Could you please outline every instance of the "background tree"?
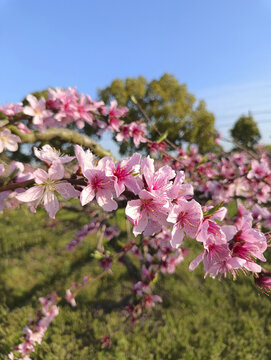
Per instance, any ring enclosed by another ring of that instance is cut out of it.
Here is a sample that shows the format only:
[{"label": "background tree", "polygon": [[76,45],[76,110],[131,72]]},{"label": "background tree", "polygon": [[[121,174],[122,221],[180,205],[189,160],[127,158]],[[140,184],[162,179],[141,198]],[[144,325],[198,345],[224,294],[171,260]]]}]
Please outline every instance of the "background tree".
[{"label": "background tree", "polygon": [[[214,127],[215,119],[213,114],[207,110],[205,102],[201,100],[197,105],[195,96],[188,92],[186,84],[180,84],[178,80],[172,75],[166,73],[158,80],[153,80],[149,82],[142,75],[137,78],[116,79],[106,88],[99,90],[99,97],[107,104],[114,98],[118,101],[119,105],[128,107],[130,111],[126,119],[127,123],[141,119],[143,115],[139,108],[132,99],[135,98],[139,105],[146,113],[150,120],[150,137],[154,142],[160,137],[154,128],[154,124],[163,135],[167,131],[167,138],[177,146],[181,145],[185,142],[189,144],[198,144],[200,152],[212,151],[218,148],[214,140],[215,129]],[[121,145],[121,153],[131,152],[135,150],[132,143],[125,143]]]},{"label": "background tree", "polygon": [[241,115],[233,127],[230,131],[232,137],[234,141],[236,141],[240,144],[248,148],[253,148],[255,144],[257,144],[261,137],[261,135],[256,122],[254,120],[252,115]]}]

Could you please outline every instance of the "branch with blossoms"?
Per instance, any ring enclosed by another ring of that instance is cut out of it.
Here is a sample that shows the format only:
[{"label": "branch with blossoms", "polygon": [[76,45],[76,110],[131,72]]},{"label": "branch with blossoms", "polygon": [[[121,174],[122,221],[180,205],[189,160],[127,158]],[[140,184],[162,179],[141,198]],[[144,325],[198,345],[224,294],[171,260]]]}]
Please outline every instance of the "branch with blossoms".
[{"label": "branch with blossoms", "polygon": [[58,138],[65,142],[76,144],[88,147],[99,157],[111,155],[92,139],[76,131],[66,128],[70,126],[76,127],[78,130],[82,130],[86,124],[94,128],[99,136],[107,130],[113,132],[116,136],[116,141],[126,141],[132,138],[136,147],[142,142],[146,142],[146,125],[141,121],[133,122],[126,125],[122,119],[126,116],[128,109],[124,107],[118,107],[116,101],[111,101],[109,108],[101,101],[93,101],[90,96],[85,94],[79,94],[75,88],[67,88],[66,90],[59,88],[56,89],[48,89],[48,95],[46,99],[42,97],[39,99],[31,94],[26,97],[27,106],[21,103],[15,104],[9,104],[5,106],[0,106],[0,111],[2,114],[2,119],[0,122],[0,153],[5,149],[12,151],[18,151],[18,143],[25,143],[48,142],[53,139]]},{"label": "branch with blossoms", "polygon": [[[35,351],[35,347],[39,344],[40,345],[45,334],[48,328],[51,323],[59,313],[59,309],[58,305],[63,299],[57,295],[54,291],[53,293],[43,298],[40,298],[39,300],[42,306],[36,313],[34,319],[31,317],[28,326],[24,327],[22,336],[24,341],[18,345],[14,347],[13,351],[9,353],[9,360],[30,360],[32,359],[28,356]],[[99,280],[106,275],[109,271],[104,271],[94,279],[89,276],[85,276],[80,284],[73,284],[74,287],[77,287],[73,294],[68,288],[66,291],[66,296],[63,298],[67,301],[74,307],[76,306],[75,296],[84,288],[88,285],[93,284],[94,282]]]},{"label": "branch with blossoms", "polygon": [[[44,207],[50,218],[54,219],[62,204],[69,199],[78,199],[83,210],[94,204],[104,216],[93,216],[90,222],[84,226],[66,246],[66,251],[74,251],[82,242],[86,236],[99,230],[96,257],[105,274],[110,271],[114,257],[131,269],[134,282],[131,292],[130,302],[127,306],[128,317],[134,324],[143,311],[163,301],[158,295],[153,294],[154,282],[160,274],[173,273],[177,265],[182,262],[188,250],[183,247],[188,238],[203,248],[189,266],[191,272],[202,262],[205,275],[213,278],[238,277],[240,273],[253,276],[256,286],[267,294],[271,288],[271,273],[262,267],[270,238],[271,214],[268,207],[271,187],[270,159],[267,153],[259,149],[257,159],[253,159],[246,153],[233,153],[222,156],[214,154],[200,155],[195,147],[186,150],[179,148],[172,149],[166,138],[154,143],[147,139],[147,125],[141,121],[125,125],[124,119],[128,109],[118,107],[114,100],[108,108],[101,102],[95,102],[89,96],[79,93],[74,89],[48,89],[48,99],[38,99],[31,95],[27,96],[28,105],[17,104],[0,108],[6,118],[0,125],[0,151],[16,151],[20,142],[46,141],[59,137],[68,142],[75,143],[75,156],[63,155],[48,144],[39,149],[34,146],[34,155],[44,166],[35,167],[17,162],[0,165],[0,210],[17,207],[25,203],[33,213],[37,207]],[[134,152],[131,157],[117,161],[89,138],[66,127],[71,125],[81,129],[87,124],[98,130],[100,134],[107,130],[113,131],[118,141],[133,140],[137,147],[141,142],[148,143],[150,154],[159,156],[157,161]],[[119,230],[109,225],[108,220],[119,208],[125,208],[126,221],[130,223],[133,235],[128,233],[127,244],[115,244],[119,234]],[[85,277],[82,283],[66,291],[66,298],[72,306],[76,305],[74,297],[88,282]],[[28,343],[20,348],[26,348],[25,360],[33,349]],[[140,263],[139,272],[133,263],[129,258],[136,259]],[[27,341],[33,336],[33,329],[24,334]],[[37,319],[36,325],[46,316],[45,309]],[[48,301],[54,309],[56,299],[53,295]],[[104,340],[105,345],[110,342],[114,330]],[[80,145],[88,147],[86,152]]]},{"label": "branch with blossoms", "polygon": [[[203,245],[204,250],[193,262],[190,266],[191,271],[203,260],[205,272],[213,277],[224,275],[231,273],[236,276],[237,270],[249,271],[257,273],[261,272],[261,266],[256,263],[254,259],[265,261],[263,254],[267,248],[266,236],[257,229],[252,228],[252,218],[249,214],[245,214],[237,225],[221,225],[216,222],[223,221],[226,213],[226,207],[218,211],[214,208],[204,210],[200,204],[192,198],[193,194],[193,185],[184,183],[185,177],[182,171],[176,173],[168,164],[158,170],[154,169],[154,161],[148,157],[142,159],[140,155],[136,153],[131,157],[116,163],[110,156],[97,161],[89,150],[85,152],[81,147],[77,145],[75,151],[78,166],[70,181],[76,184],[76,189],[64,176],[64,164],[72,160],[72,157],[62,157],[47,145],[41,150],[35,149],[35,155],[49,166],[48,172],[40,168],[26,175],[34,180],[33,186],[26,190],[18,187],[15,197],[17,201],[27,203],[32,211],[42,203],[50,217],[54,219],[59,207],[59,201],[55,193],[60,194],[64,199],[79,198],[82,206],[94,201],[105,211],[110,212],[118,209],[118,200],[126,200],[125,214],[132,225],[134,237],[140,234],[147,236],[152,236],[158,233],[164,228],[171,228],[170,244],[177,249],[183,242],[186,237],[193,238]],[[133,199],[129,200],[125,195],[125,190],[133,194]],[[79,172],[82,176],[76,177]]]}]

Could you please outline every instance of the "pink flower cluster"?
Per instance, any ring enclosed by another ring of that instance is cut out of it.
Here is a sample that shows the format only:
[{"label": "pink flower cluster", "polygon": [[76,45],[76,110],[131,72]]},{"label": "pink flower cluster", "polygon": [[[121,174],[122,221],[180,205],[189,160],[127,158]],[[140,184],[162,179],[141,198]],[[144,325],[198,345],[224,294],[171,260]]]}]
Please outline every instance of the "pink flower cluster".
[{"label": "pink flower cluster", "polygon": [[[84,225],[82,229],[76,233],[74,238],[66,245],[66,249],[70,251],[74,251],[76,247],[80,245],[85,237],[90,234],[97,232],[101,225],[101,221],[97,219],[93,219],[89,224]],[[120,230],[115,226],[110,226],[106,224],[106,227],[104,233],[104,237],[109,241],[113,238],[118,236],[120,234]]]},{"label": "pink flower cluster", "polygon": [[[122,119],[127,115],[128,111],[127,107],[119,107],[116,100],[111,101],[110,106],[106,106],[103,101],[93,101],[89,95],[78,93],[76,88],[63,89],[59,88],[53,89],[49,88],[47,98],[42,97],[38,98],[31,94],[26,97],[27,103],[24,107],[22,103],[16,104],[9,104],[5,106],[0,106],[0,110],[10,119],[14,118],[14,123],[22,133],[31,133],[30,128],[42,130],[53,127],[65,127],[73,123],[80,129],[84,128],[86,124],[91,125],[91,127],[97,129],[97,133],[101,135],[104,131],[109,130],[116,135],[116,141],[129,141],[131,138],[136,146],[147,141],[146,136],[146,124],[141,121],[133,122],[126,125]],[[18,136],[11,134],[10,129],[4,129],[2,132],[0,127],[0,153],[5,149],[12,151],[16,151],[18,147],[17,143],[22,141]],[[15,115],[21,114],[20,119],[24,122],[19,122]]]},{"label": "pink flower cluster", "polygon": [[57,302],[57,294],[53,293],[45,298],[41,298],[39,299],[42,305],[42,309],[37,312],[35,319],[30,319],[29,326],[26,326],[23,330],[23,335],[24,340],[22,343],[15,347],[15,355],[12,351],[9,355],[10,360],[16,359],[21,360],[30,360],[29,354],[33,352],[37,344],[41,344],[41,342],[47,329],[50,324],[58,314],[59,310],[56,304]]},{"label": "pink flower cluster", "polygon": [[141,120],[139,121],[124,125],[118,130],[118,134],[116,136],[116,140],[120,142],[127,141],[128,141],[131,137],[133,141],[135,146],[138,147],[140,143],[145,143],[147,142],[146,135],[146,124],[144,123]]},{"label": "pink flower cluster", "polygon": [[[60,194],[64,199],[77,198],[80,194],[80,201],[83,206],[94,201],[105,211],[110,212],[117,210],[118,202],[122,199],[126,201],[125,213],[132,225],[134,235],[154,236],[167,228],[171,230],[168,242],[174,248],[178,248],[183,242],[185,238],[195,239],[203,245],[204,250],[190,265],[191,271],[203,260],[205,273],[213,277],[231,273],[235,276],[236,270],[250,271],[255,274],[261,272],[261,266],[256,263],[255,259],[265,261],[263,254],[267,247],[266,237],[257,229],[253,228],[251,215],[245,213],[241,215],[237,224],[224,226],[218,223],[222,221],[226,213],[226,209],[207,209],[205,217],[201,205],[196,200],[192,199],[194,192],[192,185],[184,183],[185,177],[183,170],[176,173],[169,165],[165,165],[156,170],[153,159],[149,157],[142,159],[140,154],[136,153],[131,157],[115,163],[111,157],[106,157],[98,161],[89,151],[85,151],[76,144],[75,153],[78,164],[76,172],[69,178],[64,178],[64,164],[72,161],[74,157],[62,156],[46,144],[41,150],[35,149],[35,155],[49,166],[48,172],[42,169],[35,170],[31,175],[34,180],[34,185],[27,190],[16,195],[17,200],[28,203],[32,210],[39,204],[43,204],[50,217],[54,218],[59,208],[59,202],[55,193]],[[269,174],[270,169],[255,162],[252,166],[250,178],[259,176],[266,178]],[[71,249],[74,248],[88,232],[96,229],[95,225],[91,224],[84,228],[82,232],[77,234],[75,240],[67,246]],[[223,168],[228,169],[228,163],[223,162]],[[260,215],[270,218],[263,211]],[[84,178],[78,177],[79,172]],[[261,171],[257,170],[260,166]]]},{"label": "pink flower cluster", "polygon": [[21,103],[17,103],[19,104],[8,104],[4,106],[0,106],[0,112],[1,112],[8,116],[8,117],[12,117],[19,113],[23,112],[23,104]]},{"label": "pink flower cluster", "polygon": [[215,220],[222,221],[225,215],[225,208],[223,208],[213,215],[205,217],[199,233],[196,239],[203,244],[204,250],[197,258],[193,260],[189,267],[190,271],[194,270],[202,260],[204,264],[205,274],[209,274],[211,277],[222,276],[231,273],[235,279],[237,270],[248,271],[255,273],[260,273],[263,268],[255,262],[256,258],[262,261],[266,261],[263,254],[267,248],[267,238],[257,229],[252,228],[252,218],[248,215],[240,218],[236,226],[230,225],[219,226]]},{"label": "pink flower cluster", "polygon": [[201,194],[202,201],[205,202],[211,198],[214,202],[229,202],[233,199],[240,199],[245,200],[247,205],[252,207],[256,198],[258,203],[264,203],[268,202],[270,196],[271,182],[271,172],[270,163],[267,153],[259,151],[258,160],[251,160],[251,157],[246,152],[232,152],[223,156],[209,153],[204,156],[198,153],[196,148],[191,147],[190,151],[180,150],[180,156],[177,163],[169,159],[170,163],[174,162],[174,168],[185,172],[186,178],[190,179],[193,185],[197,187],[197,192]]}]

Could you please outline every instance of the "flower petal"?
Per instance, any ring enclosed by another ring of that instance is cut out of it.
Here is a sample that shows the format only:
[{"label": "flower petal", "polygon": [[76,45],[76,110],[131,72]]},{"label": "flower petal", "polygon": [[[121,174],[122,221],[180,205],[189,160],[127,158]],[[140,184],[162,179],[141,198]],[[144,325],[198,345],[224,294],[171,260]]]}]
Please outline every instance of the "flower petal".
[{"label": "flower petal", "polygon": [[19,201],[26,202],[30,202],[35,201],[41,198],[43,194],[44,188],[45,187],[39,186],[35,186],[31,188],[22,193],[18,194],[16,197]]},{"label": "flower petal", "polygon": [[57,198],[54,193],[47,190],[45,192],[43,200],[44,200],[44,206],[46,210],[51,218],[55,218],[56,211],[57,212],[59,209],[59,203]]},{"label": "flower petal", "polygon": [[81,193],[80,198],[80,199],[82,206],[83,206],[92,201],[95,196],[95,191],[90,186],[86,186]]},{"label": "flower petal", "polygon": [[62,182],[55,185],[56,192],[57,191],[63,198],[68,199],[76,197],[76,198],[79,196],[80,192],[74,189],[74,188],[70,183],[66,183]]}]

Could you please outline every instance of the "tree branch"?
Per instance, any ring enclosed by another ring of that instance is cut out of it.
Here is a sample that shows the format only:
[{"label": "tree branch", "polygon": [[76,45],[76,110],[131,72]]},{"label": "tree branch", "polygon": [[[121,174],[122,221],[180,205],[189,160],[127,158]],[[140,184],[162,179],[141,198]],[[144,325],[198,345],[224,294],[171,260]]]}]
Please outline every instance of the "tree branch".
[{"label": "tree branch", "polygon": [[112,156],[111,152],[104,149],[102,147],[89,137],[83,134],[79,134],[78,132],[68,129],[60,128],[51,128],[46,130],[42,132],[37,131],[33,131],[30,133],[24,133],[20,132],[18,128],[12,125],[8,127],[13,133],[20,137],[23,143],[34,143],[38,141],[44,141],[48,142],[53,139],[58,137],[65,141],[70,143],[77,144],[88,147],[95,155],[99,157]]}]

